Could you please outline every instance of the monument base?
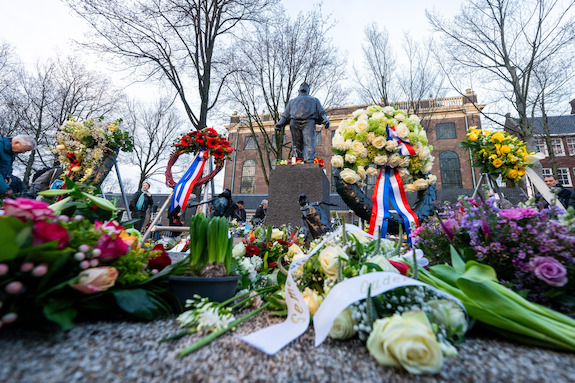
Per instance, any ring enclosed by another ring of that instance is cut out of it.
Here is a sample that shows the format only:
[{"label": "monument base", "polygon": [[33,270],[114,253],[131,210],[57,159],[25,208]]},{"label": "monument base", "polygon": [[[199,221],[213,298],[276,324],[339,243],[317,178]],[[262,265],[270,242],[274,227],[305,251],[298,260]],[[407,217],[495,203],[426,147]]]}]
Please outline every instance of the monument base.
[{"label": "monument base", "polygon": [[[309,202],[329,202],[330,186],[329,182],[322,168],[317,164],[297,164],[293,165],[278,165],[270,173],[270,181],[268,195],[268,209],[265,224],[278,227],[284,224],[290,224],[294,227],[302,225],[302,215],[298,201],[300,194],[305,193]],[[322,208],[329,217],[329,206],[322,205]]]}]

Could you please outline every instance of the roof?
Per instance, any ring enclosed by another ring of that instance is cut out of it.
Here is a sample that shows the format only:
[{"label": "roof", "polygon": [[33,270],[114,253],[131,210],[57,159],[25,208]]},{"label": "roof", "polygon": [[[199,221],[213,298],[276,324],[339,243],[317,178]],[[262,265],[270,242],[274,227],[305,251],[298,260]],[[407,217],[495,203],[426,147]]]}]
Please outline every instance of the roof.
[{"label": "roof", "polygon": [[[575,114],[569,114],[571,115],[555,116],[547,116],[550,134],[554,134],[561,135],[566,134],[575,133]],[[535,117],[533,121],[534,134],[544,134],[542,119],[541,117]]]}]

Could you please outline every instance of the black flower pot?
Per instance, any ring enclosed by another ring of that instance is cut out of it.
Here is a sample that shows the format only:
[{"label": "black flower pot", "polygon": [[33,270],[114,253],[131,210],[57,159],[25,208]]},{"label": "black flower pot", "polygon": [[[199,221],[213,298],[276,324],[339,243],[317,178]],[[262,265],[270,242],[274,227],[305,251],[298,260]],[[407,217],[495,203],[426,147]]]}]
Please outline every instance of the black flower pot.
[{"label": "black flower pot", "polygon": [[193,296],[197,294],[201,297],[206,297],[212,302],[222,302],[234,296],[236,292],[237,283],[241,276],[234,275],[222,277],[204,277],[182,276],[170,276],[169,279],[171,290],[185,308],[185,303],[187,299],[193,299]]}]

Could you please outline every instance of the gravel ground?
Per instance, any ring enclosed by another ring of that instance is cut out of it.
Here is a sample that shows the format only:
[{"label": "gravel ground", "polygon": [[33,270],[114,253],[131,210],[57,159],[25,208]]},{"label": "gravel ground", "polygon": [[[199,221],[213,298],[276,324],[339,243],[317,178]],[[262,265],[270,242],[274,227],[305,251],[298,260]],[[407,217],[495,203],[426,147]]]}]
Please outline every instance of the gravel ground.
[{"label": "gravel ground", "polygon": [[[551,351],[512,343],[474,334],[459,348],[460,356],[446,359],[442,372],[433,376],[413,376],[399,370],[380,366],[369,355],[360,340],[340,342],[328,339],[319,348],[314,348],[312,328],[274,356],[267,356],[228,333],[195,353],[183,358],[176,357],[176,353],[198,339],[198,336],[189,336],[167,343],[158,343],[157,339],[180,332],[177,323],[171,318],[148,323],[118,322],[84,322],[68,332],[60,332],[52,325],[4,327],[0,332],[0,382],[52,383],[97,382],[309,382],[575,382],[575,354]],[[243,335],[273,323],[279,320],[262,313],[239,327],[236,333]]]}]

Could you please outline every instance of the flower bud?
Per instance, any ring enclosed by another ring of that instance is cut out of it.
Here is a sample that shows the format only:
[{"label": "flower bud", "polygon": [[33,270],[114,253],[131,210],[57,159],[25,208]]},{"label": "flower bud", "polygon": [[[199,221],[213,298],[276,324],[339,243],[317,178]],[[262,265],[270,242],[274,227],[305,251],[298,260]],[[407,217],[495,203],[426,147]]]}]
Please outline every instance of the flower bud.
[{"label": "flower bud", "polygon": [[88,269],[86,268],[90,267],[90,262],[86,260],[83,261],[79,263],[81,264],[79,265],[81,269]]},{"label": "flower bud", "polygon": [[15,281],[8,283],[5,287],[5,291],[9,294],[17,294],[22,291],[23,287],[23,284],[19,281]]},{"label": "flower bud", "polygon": [[83,261],[86,257],[86,255],[85,254],[81,252],[78,252],[74,254],[74,259],[77,261]]},{"label": "flower bud", "polygon": [[8,313],[4,315],[1,320],[3,324],[9,324],[15,322],[17,318],[17,314],[15,313]]},{"label": "flower bud", "polygon": [[9,269],[8,265],[2,263],[1,265],[0,263],[0,275],[5,275],[9,270]]},{"label": "flower bud", "polygon": [[98,266],[99,262],[99,260],[95,258],[91,260],[90,261],[90,265],[91,267],[95,267]]},{"label": "flower bud", "polygon": [[32,271],[32,275],[36,277],[40,277],[45,275],[47,273],[48,269],[48,265],[46,264],[39,264],[39,265],[35,267]]},{"label": "flower bud", "polygon": [[434,322],[445,326],[449,335],[464,335],[468,328],[467,318],[465,313],[459,305],[452,301],[444,299],[429,301],[428,303],[431,308],[430,313]]},{"label": "flower bud", "polygon": [[20,269],[21,271],[26,273],[30,271],[34,268],[34,264],[30,262],[25,262],[21,265]]},{"label": "flower bud", "polygon": [[58,218],[59,221],[63,222],[67,222],[71,219],[68,216],[64,215],[60,215]]},{"label": "flower bud", "polygon": [[83,220],[85,218],[81,215],[76,215],[74,218],[74,220],[79,221],[79,220]]},{"label": "flower bud", "polygon": [[87,253],[90,250],[90,246],[86,244],[82,244],[84,245],[80,245],[79,250],[81,252]]},{"label": "flower bud", "polygon": [[95,257],[99,257],[100,256],[102,252],[101,249],[95,249],[92,251],[92,255]]}]

